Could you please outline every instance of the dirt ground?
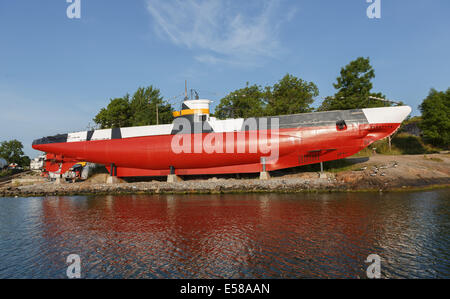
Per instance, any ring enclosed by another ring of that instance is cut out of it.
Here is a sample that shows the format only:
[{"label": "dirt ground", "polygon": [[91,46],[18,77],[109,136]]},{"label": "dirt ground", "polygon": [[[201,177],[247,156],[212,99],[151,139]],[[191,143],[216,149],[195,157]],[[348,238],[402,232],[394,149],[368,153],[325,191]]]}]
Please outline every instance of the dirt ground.
[{"label": "dirt ground", "polygon": [[[439,184],[448,184],[450,179],[450,154],[432,154],[430,155],[402,155],[398,156],[380,155],[376,155],[365,158],[348,158],[346,160],[352,163],[349,170],[345,170],[334,173],[328,173],[328,177],[334,177],[339,182],[349,184],[349,187],[356,188],[366,188],[372,186],[377,186],[381,187],[386,185],[393,187],[416,187]],[[283,176],[286,177],[297,177],[301,178],[310,177],[314,177],[315,173],[299,173]],[[353,186],[354,182],[360,186]]]}]

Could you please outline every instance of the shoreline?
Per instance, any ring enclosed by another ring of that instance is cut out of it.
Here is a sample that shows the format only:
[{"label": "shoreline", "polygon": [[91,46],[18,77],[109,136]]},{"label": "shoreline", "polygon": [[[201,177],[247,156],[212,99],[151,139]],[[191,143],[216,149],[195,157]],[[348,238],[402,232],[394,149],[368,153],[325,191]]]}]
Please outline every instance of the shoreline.
[{"label": "shoreline", "polygon": [[247,175],[251,178],[221,178],[213,177],[199,179],[189,178],[185,181],[170,183],[155,180],[149,181],[128,182],[122,181],[116,184],[106,184],[107,174],[100,174],[84,182],[57,184],[45,181],[36,177],[37,183],[29,178],[23,178],[22,181],[30,181],[23,185],[11,184],[0,188],[0,198],[23,197],[107,195],[174,194],[212,194],[267,193],[311,193],[356,192],[397,192],[427,190],[441,188],[450,188],[450,154],[433,154],[433,155],[401,156],[391,156],[377,155],[366,158],[346,158],[348,165],[342,169],[335,169],[321,176],[316,172],[300,172],[301,169],[290,169],[279,172],[274,172],[272,178],[268,180],[255,179],[256,175]]},{"label": "shoreline", "polygon": [[8,192],[0,193],[0,199],[21,197],[22,198],[47,197],[58,196],[94,196],[117,195],[207,195],[230,194],[256,194],[260,193],[269,194],[295,194],[318,193],[385,193],[392,192],[396,193],[405,192],[428,191],[433,190],[450,188],[450,184],[440,184],[438,185],[416,186],[404,186],[404,188],[380,189],[295,189],[272,189],[268,190],[258,189],[260,190],[254,189],[250,190],[246,189],[222,190],[198,190],[178,191],[173,189],[167,190],[162,189],[158,190],[127,190],[123,188],[117,188],[105,190],[93,191],[94,190],[72,191],[66,191],[60,190],[53,192],[51,191],[42,193],[34,192]]}]

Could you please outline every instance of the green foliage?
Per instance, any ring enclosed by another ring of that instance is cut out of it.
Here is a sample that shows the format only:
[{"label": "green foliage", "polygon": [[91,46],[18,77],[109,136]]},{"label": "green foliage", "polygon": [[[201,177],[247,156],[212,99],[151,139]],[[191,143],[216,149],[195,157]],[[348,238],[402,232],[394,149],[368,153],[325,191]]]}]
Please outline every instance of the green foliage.
[{"label": "green foliage", "polygon": [[409,155],[430,154],[439,152],[439,150],[429,145],[425,144],[421,138],[407,133],[399,133],[394,136],[391,141],[391,150],[389,150],[389,145],[387,139],[378,140],[367,148],[358,153],[357,156],[371,156],[374,148],[377,154],[394,155]]},{"label": "green foliage", "polygon": [[27,156],[22,156],[21,158],[21,162],[19,163],[17,163],[23,167],[29,167],[31,162],[31,159]]},{"label": "green foliage", "polygon": [[311,105],[318,94],[318,88],[314,83],[305,81],[288,74],[272,87],[267,87],[263,88],[256,85],[251,86],[247,83],[246,87],[232,92],[221,100],[215,111],[215,116],[222,119],[229,118],[242,118],[268,116],[309,112],[312,111]]},{"label": "green foliage", "polygon": [[0,177],[4,177],[9,176],[13,174],[13,171],[9,169],[3,169],[5,170],[0,170]]},{"label": "green foliage", "polygon": [[419,137],[413,135],[405,134],[398,134],[393,138],[391,142],[393,146],[400,150],[402,154],[410,155],[421,154],[427,153],[429,151],[425,145]]},{"label": "green foliage", "polygon": [[[386,107],[390,107],[393,106],[393,103],[386,101],[381,101],[376,99],[370,98],[368,98],[368,99],[363,107],[366,108]],[[386,99],[386,96],[380,92],[376,93],[372,93],[372,91],[369,95],[369,97],[376,97],[374,98]],[[395,106],[404,106],[404,103],[401,101],[397,103],[396,102]],[[364,103],[365,102],[361,103],[364,104]]]},{"label": "green foliage", "polygon": [[159,89],[152,88],[154,86],[150,86],[146,88],[139,88],[134,94],[130,103],[131,110],[132,116],[132,121],[131,126],[157,125],[157,113],[156,111],[158,107],[158,123],[170,123],[173,119],[172,114],[173,110],[170,104],[164,102],[162,97],[161,97]]},{"label": "green foliage", "polygon": [[407,119],[403,121],[402,125],[419,124],[422,122],[422,117],[420,116],[413,116],[415,117],[408,116],[408,118]]},{"label": "green foliage", "polygon": [[417,136],[421,136],[422,134],[420,127],[420,125],[422,121],[422,117],[420,116],[416,116],[414,117],[408,116],[408,118],[402,123],[400,128],[398,132],[401,133],[406,133]]},{"label": "green foliage", "polygon": [[129,101],[127,96],[123,98],[118,98],[111,100],[109,104],[106,109],[103,107],[94,119],[95,122],[100,125],[102,129],[109,128],[117,128],[130,126],[132,121],[131,116],[131,109]]},{"label": "green foliage", "polygon": [[30,159],[29,157],[24,155],[23,148],[23,144],[19,141],[15,139],[10,141],[5,141],[0,144],[0,157],[4,159],[10,163],[15,163],[21,166],[28,166],[30,163]]},{"label": "green foliage", "polygon": [[422,114],[422,120],[420,127],[422,130],[424,139],[428,142],[435,146],[450,147],[450,88],[445,92],[439,92],[433,89],[430,92],[428,96],[419,107]]},{"label": "green foliage", "polygon": [[215,116],[220,119],[231,118],[244,118],[264,116],[266,102],[265,99],[265,94],[261,87],[256,85],[249,86],[249,84],[247,81],[246,87],[235,91],[229,94],[221,100],[219,104],[215,110]]},{"label": "green foliage", "polygon": [[106,109],[103,107],[93,120],[103,129],[108,128],[115,128],[135,126],[153,125],[157,124],[156,111],[158,105],[158,117],[159,123],[167,123],[171,122],[173,118],[172,114],[173,110],[170,104],[163,101],[159,90],[151,86],[144,88],[139,88],[134,94],[131,100],[128,94],[121,98],[112,99]]},{"label": "green foliage", "polygon": [[277,83],[271,89],[267,87],[268,103],[266,111],[266,115],[274,115],[293,114],[310,112],[314,109],[310,106],[314,101],[314,97],[317,97],[319,93],[317,86],[313,83],[304,81],[289,74],[287,74]]},{"label": "green foliage", "polygon": [[340,70],[340,77],[337,78],[337,82],[333,85],[337,92],[333,97],[327,97],[319,108],[318,111],[344,110],[362,108],[375,107],[390,106],[390,104],[386,102],[369,99],[369,96],[381,98],[386,98],[382,93],[371,93],[372,88],[373,86],[371,80],[376,77],[374,70],[370,64],[369,58],[359,57]]}]

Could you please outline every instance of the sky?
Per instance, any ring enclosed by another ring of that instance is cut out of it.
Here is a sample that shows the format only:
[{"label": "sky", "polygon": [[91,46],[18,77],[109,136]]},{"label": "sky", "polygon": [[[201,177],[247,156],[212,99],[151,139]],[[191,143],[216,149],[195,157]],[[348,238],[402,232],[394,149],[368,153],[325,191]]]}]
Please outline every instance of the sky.
[{"label": "sky", "polygon": [[450,87],[450,17],[450,0],[381,0],[381,19],[367,17],[368,0],[248,0],[244,1],[232,0],[80,0],[81,18],[68,19],[67,10],[71,0],[0,0],[0,141],[17,139],[24,143],[24,152],[32,158],[40,154],[31,148],[32,141],[40,137],[82,130],[94,125],[92,120],[101,108],[107,106],[109,99],[132,93],[139,87],[152,85],[160,89],[163,97],[179,108],[184,90],[184,81],[188,80],[188,87],[197,90],[202,98],[213,100],[213,108],[228,92],[245,87],[246,82],[263,86],[272,85],[288,73],[315,83],[321,93],[314,105],[318,106],[324,97],[335,94],[333,85],[342,67],[358,57],[369,57],[376,74],[373,91],[385,94],[389,99],[401,101],[413,107],[413,115],[421,114],[417,107],[432,88],[443,91]]}]

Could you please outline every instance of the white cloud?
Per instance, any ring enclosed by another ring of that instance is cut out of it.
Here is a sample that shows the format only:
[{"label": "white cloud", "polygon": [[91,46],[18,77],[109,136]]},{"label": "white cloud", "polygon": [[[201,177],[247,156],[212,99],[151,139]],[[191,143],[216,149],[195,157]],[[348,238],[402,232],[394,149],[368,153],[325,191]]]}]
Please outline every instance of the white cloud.
[{"label": "white cloud", "polygon": [[234,65],[254,65],[260,63],[263,59],[276,57],[282,52],[278,34],[282,23],[292,19],[296,10],[293,9],[283,15],[280,9],[280,0],[248,0],[244,1],[198,0],[147,0],[147,9],[152,17],[156,32],[163,38],[167,39],[176,45],[195,51],[195,59],[201,62],[211,64],[226,63]]}]

